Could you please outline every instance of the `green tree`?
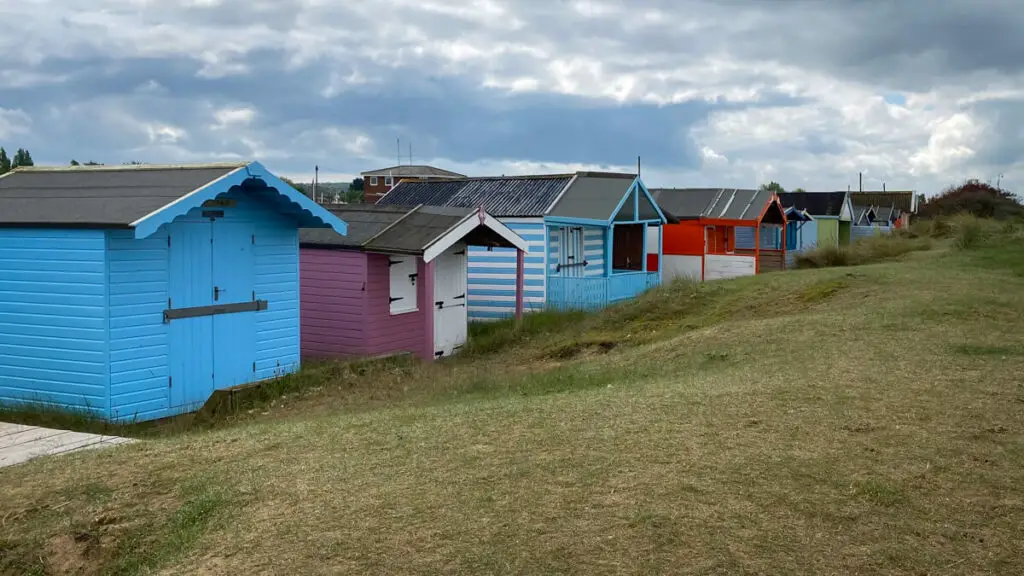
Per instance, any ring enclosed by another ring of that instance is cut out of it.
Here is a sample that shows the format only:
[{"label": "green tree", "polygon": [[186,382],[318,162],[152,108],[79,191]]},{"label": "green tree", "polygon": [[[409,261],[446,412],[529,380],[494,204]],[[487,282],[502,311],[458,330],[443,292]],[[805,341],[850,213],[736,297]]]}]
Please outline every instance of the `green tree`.
[{"label": "green tree", "polygon": [[11,170],[12,166],[11,161],[6,152],[1,146],[0,148],[0,174],[6,173]]},{"label": "green tree", "polygon": [[88,161],[83,164],[83,165],[88,166],[99,166],[104,164],[93,161]]},{"label": "green tree", "polygon": [[364,189],[364,179],[356,177],[358,178],[353,179],[349,188],[350,191],[357,191],[362,192]]},{"label": "green tree", "polygon": [[802,193],[806,192],[806,190],[802,188],[797,188],[793,191],[798,193]]},{"label": "green tree", "polygon": [[12,168],[32,166],[35,165],[28,150],[20,148],[16,152],[12,164]]},{"label": "green tree", "polygon": [[70,166],[80,166],[80,163],[74,159],[73,158],[70,162]]},{"label": "green tree", "polygon": [[785,190],[778,182],[772,181],[769,183],[761,185],[760,189],[773,192],[777,194],[780,193],[784,193]]}]

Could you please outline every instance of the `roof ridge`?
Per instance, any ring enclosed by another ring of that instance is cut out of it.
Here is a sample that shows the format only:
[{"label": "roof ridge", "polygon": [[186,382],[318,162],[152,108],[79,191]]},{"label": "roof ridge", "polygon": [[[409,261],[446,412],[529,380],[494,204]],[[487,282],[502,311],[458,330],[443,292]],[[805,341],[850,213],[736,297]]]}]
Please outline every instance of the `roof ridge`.
[{"label": "roof ridge", "polygon": [[135,164],[113,165],[89,165],[67,166],[30,166],[18,167],[10,171],[11,173],[20,172],[64,172],[87,171],[136,171],[182,169],[200,169],[231,168],[235,169],[247,166],[252,162],[245,161],[242,162],[202,163],[188,164]]}]

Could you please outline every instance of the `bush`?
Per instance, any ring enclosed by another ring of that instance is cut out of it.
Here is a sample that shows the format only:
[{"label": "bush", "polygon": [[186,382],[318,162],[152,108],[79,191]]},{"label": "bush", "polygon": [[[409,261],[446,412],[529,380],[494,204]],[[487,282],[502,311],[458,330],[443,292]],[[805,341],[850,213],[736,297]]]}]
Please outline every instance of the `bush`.
[{"label": "bush", "polygon": [[1013,193],[976,180],[968,180],[964,184],[948,188],[938,195],[924,202],[918,210],[918,216],[923,219],[931,219],[943,216],[951,216],[959,214],[967,214],[982,218],[991,218],[1002,220],[1024,216],[1024,207]]},{"label": "bush", "polygon": [[860,239],[848,246],[829,246],[798,254],[796,260],[797,268],[812,268],[853,266],[888,260],[899,257],[910,252],[930,249],[932,243],[928,237],[915,237],[909,232],[875,236]]}]

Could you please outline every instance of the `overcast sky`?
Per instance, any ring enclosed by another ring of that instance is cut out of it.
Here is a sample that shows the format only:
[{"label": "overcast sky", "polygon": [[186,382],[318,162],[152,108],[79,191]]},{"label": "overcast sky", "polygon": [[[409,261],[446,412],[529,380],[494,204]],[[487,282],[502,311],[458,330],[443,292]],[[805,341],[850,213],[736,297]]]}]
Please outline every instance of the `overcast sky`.
[{"label": "overcast sky", "polygon": [[351,179],[357,172],[396,164],[396,138],[406,164],[411,142],[414,161],[476,175],[562,172],[579,168],[634,169],[637,155],[643,158],[643,177],[650,186],[753,186],[774,178],[787,188],[846,189],[863,170],[865,188],[916,189],[930,194],[967,177],[996,180],[1018,192],[1024,182],[1024,11],[1016,0],[877,1],[848,0],[21,0],[0,4],[0,146],[29,148],[38,164],[65,164],[71,159],[117,163],[131,160],[166,163],[256,158],[280,174],[309,180],[317,163],[324,178]]}]

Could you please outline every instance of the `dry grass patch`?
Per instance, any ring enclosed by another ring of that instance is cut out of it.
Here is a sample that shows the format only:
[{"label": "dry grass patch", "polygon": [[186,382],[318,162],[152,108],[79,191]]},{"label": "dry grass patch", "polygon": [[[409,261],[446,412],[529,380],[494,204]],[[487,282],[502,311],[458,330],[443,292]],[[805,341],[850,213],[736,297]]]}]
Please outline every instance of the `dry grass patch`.
[{"label": "dry grass patch", "polygon": [[580,316],[571,324],[548,318],[542,329],[511,332],[492,326],[492,343],[466,356],[430,366],[392,364],[356,369],[325,363],[317,383],[211,429],[99,453],[40,460],[0,471],[0,483],[11,488],[0,504],[0,573],[33,566],[54,572],[69,563],[59,550],[89,549],[91,540],[76,542],[76,533],[105,513],[132,527],[97,537],[108,552],[91,558],[93,573],[448,573],[997,573],[1024,573],[1024,449],[1023,354],[994,354],[992,346],[1023,350],[1024,280],[1002,265],[978,265],[971,250],[857,269],[802,271],[697,286],[675,285],[599,315]]}]

